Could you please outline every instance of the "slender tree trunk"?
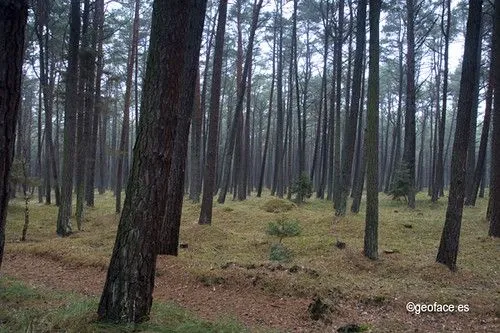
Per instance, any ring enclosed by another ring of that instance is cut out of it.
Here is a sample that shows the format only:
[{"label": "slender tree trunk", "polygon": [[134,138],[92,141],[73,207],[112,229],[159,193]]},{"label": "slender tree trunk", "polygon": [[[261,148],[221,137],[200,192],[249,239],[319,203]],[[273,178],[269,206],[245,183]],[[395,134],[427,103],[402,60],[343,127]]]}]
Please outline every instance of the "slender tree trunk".
[{"label": "slender tree trunk", "polygon": [[131,99],[132,79],[136,53],[136,48],[134,47],[138,42],[139,16],[140,0],[135,0],[135,9],[134,20],[132,30],[132,44],[129,51],[125,86],[124,109],[120,145],[118,155],[118,161],[116,179],[115,200],[116,198],[115,207],[115,213],[121,213],[121,199],[122,185],[124,174],[123,170],[124,168],[124,164],[128,164],[129,129],[130,127],[130,109]]},{"label": "slender tree trunk", "polygon": [[265,174],[267,157],[270,137],[271,133],[271,126],[274,92],[275,85],[276,67],[276,40],[277,20],[275,15],[274,19],[273,40],[272,66],[271,85],[270,91],[268,111],[267,117],[266,133],[263,152],[262,157],[262,162],[260,168],[259,181],[257,189],[257,197],[261,197]]},{"label": "slender tree trunk", "polygon": [[495,13],[493,18],[494,26],[493,38],[492,67],[494,92],[493,123],[493,128],[491,150],[492,154],[491,163],[491,171],[490,204],[490,214],[489,218],[490,226],[488,235],[494,237],[500,237],[500,88],[499,90],[500,84],[500,0],[495,0]]},{"label": "slender tree trunk", "polygon": [[424,181],[424,156],[425,140],[427,123],[428,113],[429,112],[425,111],[423,112],[422,129],[418,158],[417,169],[417,180],[416,185],[415,187],[417,191],[421,191],[423,187]]},{"label": "slender tree trunk", "polygon": [[350,106],[350,111],[346,119],[344,133],[344,138],[342,152],[342,168],[340,182],[341,189],[340,194],[339,203],[335,213],[338,216],[344,216],[346,212],[347,198],[349,191],[349,185],[351,177],[352,163],[354,152],[354,147],[356,139],[356,126],[360,105],[361,87],[361,83],[363,67],[363,56],[366,46],[366,0],[360,0],[358,4],[357,20],[356,51],[354,63],[353,82]]},{"label": "slender tree trunk", "polygon": [[90,0],[83,0],[84,6],[83,6],[81,30],[81,43],[79,51],[78,105],[77,116],[75,164],[75,189],[76,199],[75,216],[78,230],[82,229],[84,209],[85,179],[86,167],[86,153],[88,145],[88,124],[87,120],[89,115],[90,109],[88,102],[89,100],[88,95],[93,84],[91,78],[93,76],[91,67],[93,66],[92,52],[90,50],[90,33],[89,29],[90,21]]},{"label": "slender tree trunk", "polygon": [[190,170],[191,180],[189,190],[189,199],[196,203],[199,202],[201,189],[201,149],[202,119],[203,117],[201,103],[199,75],[199,70],[195,93],[195,105],[191,125],[191,146],[190,163],[191,167]]},{"label": "slender tree trunk", "polygon": [[386,192],[389,192],[392,185],[393,180],[395,171],[402,167],[400,159],[401,159],[401,125],[402,111],[403,89],[404,68],[403,63],[403,42],[402,29],[400,29],[398,39],[398,47],[399,51],[398,62],[399,73],[398,86],[398,102],[396,120],[396,124],[394,129],[393,138],[393,142],[394,158],[391,163],[392,167],[392,172],[391,172],[386,184]]},{"label": "slender tree trunk", "polygon": [[490,66],[490,71],[485,100],[486,100],[485,110],[481,135],[479,150],[477,158],[477,162],[476,167],[474,174],[474,186],[472,194],[468,203],[473,206],[475,206],[479,190],[480,184],[482,182],[482,178],[484,177],[486,161],[486,155],[489,133],[490,124],[492,107],[493,91],[493,77],[492,69]]},{"label": "slender tree trunk", "polygon": [[328,102],[327,104],[328,96],[327,82],[328,64],[329,38],[330,33],[329,12],[329,3],[327,0],[326,5],[326,12],[324,20],[324,44],[323,65],[323,69],[320,100],[322,111],[322,131],[320,132],[321,142],[318,170],[318,186],[316,196],[322,200],[324,197],[324,191],[325,187],[328,163]]},{"label": "slender tree trunk", "polygon": [[273,177],[273,184],[271,194],[273,196],[277,192],[278,197],[283,198],[283,169],[282,165],[283,145],[284,110],[283,109],[283,19],[282,4],[280,0],[277,10],[279,16],[278,25],[279,32],[278,37],[277,68],[277,101],[276,130],[275,155]]},{"label": "slender tree trunk", "polygon": [[[360,159],[359,164],[360,164],[359,171],[360,169],[359,179],[353,187],[353,199],[351,207],[351,212],[355,213],[359,213],[362,196],[363,191],[366,172],[366,160],[365,155],[366,139],[363,134],[360,138],[362,143]],[[366,131],[366,126],[365,129]]]},{"label": "slender tree trunk", "polygon": [[[451,22],[451,0],[447,0],[443,2],[443,9],[441,27],[444,39],[444,47],[443,82],[442,105],[439,127],[439,136],[438,151],[436,165],[436,170],[433,187],[433,191],[431,201],[436,202],[440,196],[444,183],[444,147],[445,129],[447,108],[448,92],[448,71],[450,30]],[[446,10],[446,27],[444,21],[444,16]]]},{"label": "slender tree trunk", "polygon": [[378,157],[378,130],[379,87],[379,25],[381,0],[369,0],[370,8],[369,21],[370,26],[369,59],[368,97],[367,120],[366,160],[367,174],[367,206],[365,220],[364,255],[371,259],[378,259]]},{"label": "slender tree trunk", "polygon": [[477,57],[480,44],[480,33],[482,4],[482,0],[470,0],[466,34],[461,78],[459,95],[457,119],[451,166],[451,183],[445,222],[436,261],[446,265],[452,270],[456,270],[456,261],[459,245],[460,229],[464,202],[465,188],[465,170],[467,155],[466,147],[469,141],[471,115],[474,102],[474,96],[473,92],[477,83],[477,79],[479,66],[476,64],[481,60]]},{"label": "slender tree trunk", "polygon": [[218,203],[224,203],[228,188],[231,171],[232,156],[233,154],[235,143],[237,127],[242,113],[244,96],[246,87],[248,73],[252,56],[252,51],[255,34],[257,27],[258,19],[263,0],[259,0],[253,7],[252,22],[247,48],[241,83],[241,88],[238,92],[237,101],[234,117],[228,139],[228,145],[225,153],[224,170],[221,187],[218,199]]},{"label": "slender tree trunk", "polygon": [[[334,208],[340,204],[341,190],[340,184],[341,182],[341,154],[340,150],[341,144],[341,110],[342,74],[342,49],[343,41],[344,11],[344,0],[340,0],[338,5],[339,9],[338,14],[337,33],[335,45],[335,65],[336,77],[335,106],[335,127],[334,132],[335,132],[334,155],[334,175],[332,184],[333,188],[333,192]],[[333,107],[333,100],[332,102],[332,109]]]},{"label": "slender tree trunk", "polygon": [[[467,148],[468,149],[467,156],[466,170],[465,187],[465,205],[469,206],[472,205],[476,198],[473,198],[474,188],[474,173],[476,162],[476,141],[477,125],[479,89],[479,84],[480,74],[476,78],[477,82],[474,87],[473,95],[473,103],[471,111],[472,113],[471,117],[470,130],[469,140]],[[481,59],[481,46],[478,50],[478,59]],[[478,61],[477,65],[478,67],[478,73],[481,69],[481,61]]]},{"label": "slender tree trunk", "polygon": [[383,137],[383,142],[380,146],[383,153],[382,155],[382,159],[380,167],[378,190],[382,193],[385,182],[386,177],[388,177],[386,170],[387,168],[387,164],[389,152],[389,138],[390,126],[392,119],[392,98],[389,94],[387,103],[388,107],[387,119],[385,129],[380,125],[381,135],[384,130],[386,131]]},{"label": "slender tree trunk", "polygon": [[[45,126],[44,130],[45,134],[45,150],[44,167],[45,197],[47,206],[51,204],[51,170],[50,147],[52,132],[52,107],[51,103],[52,98],[52,94],[48,80],[48,75],[50,71],[48,57],[49,57],[48,50],[48,33],[49,35],[47,24],[49,11],[50,11],[50,1],[37,1],[36,3],[35,22],[37,23],[36,32],[39,48],[39,77],[41,92],[43,96],[43,106],[45,113]],[[39,122],[39,131],[41,126],[41,122]],[[40,153],[37,157],[41,157]]]},{"label": "slender tree trunk", "polygon": [[415,161],[416,145],[416,126],[415,122],[416,104],[415,69],[415,36],[414,32],[415,10],[415,0],[406,0],[407,12],[407,42],[406,65],[406,104],[405,127],[403,158],[404,163],[403,168],[407,168],[409,172],[409,182],[408,205],[409,208],[415,208],[415,198],[416,192],[415,183],[416,165]]},{"label": "slender tree trunk", "polygon": [[248,173],[250,168],[250,138],[251,104],[251,94],[252,72],[252,60],[250,63],[246,93],[246,112],[244,124],[243,135],[243,146],[242,153],[243,151],[242,162],[242,172],[240,176],[240,183],[238,197],[239,201],[245,200],[248,193],[248,188],[251,188],[248,183],[249,181]]},{"label": "slender tree trunk", "polygon": [[71,211],[73,182],[75,146],[76,140],[75,134],[76,124],[76,120],[78,105],[73,101],[77,100],[78,92],[78,56],[80,33],[80,0],[71,0],[70,19],[70,29],[68,49],[68,65],[66,75],[65,108],[64,131],[63,157],[61,193],[61,205],[59,206],[57,222],[57,234],[60,236],[68,236],[72,231],[70,219]]},{"label": "slender tree trunk", "polygon": [[[87,206],[92,207],[94,206],[94,197],[95,175],[96,165],[97,145],[99,121],[102,112],[101,89],[101,81],[103,73],[103,69],[104,65],[103,60],[103,36],[104,14],[104,0],[96,0],[95,7],[93,34],[93,47],[96,51],[96,59],[97,57],[96,70],[95,91],[93,107],[94,106],[92,118],[92,131],[90,139],[89,154],[87,158],[88,167],[87,165],[86,192],[86,202]],[[103,190],[103,186],[99,186],[99,194]]]},{"label": "slender tree trunk", "polygon": [[217,33],[216,31],[212,79],[211,86],[208,135],[207,144],[207,155],[205,167],[205,174],[203,178],[203,193],[201,209],[200,213],[199,224],[211,224],[212,215],[213,197],[215,190],[215,186],[218,149],[219,123],[220,100],[221,84],[222,64],[224,49],[224,40],[227,12],[227,0],[221,0],[219,3],[218,12]]},{"label": "slender tree trunk", "polygon": [[[108,160],[108,156],[106,152],[109,146],[107,144],[107,135],[108,115],[104,112],[100,112],[100,125],[98,134],[99,136],[99,184],[98,188],[99,194],[104,194],[108,185],[107,178],[107,170],[109,165]],[[104,110],[105,105],[97,104],[97,102],[95,103],[104,109],[101,110]]]}]

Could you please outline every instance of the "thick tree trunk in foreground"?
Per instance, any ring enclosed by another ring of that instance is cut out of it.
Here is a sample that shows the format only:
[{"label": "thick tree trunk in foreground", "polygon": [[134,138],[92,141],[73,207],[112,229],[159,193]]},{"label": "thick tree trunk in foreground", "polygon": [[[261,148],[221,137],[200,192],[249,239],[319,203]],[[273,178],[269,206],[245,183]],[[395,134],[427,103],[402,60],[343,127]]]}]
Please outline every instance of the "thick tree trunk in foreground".
[{"label": "thick tree trunk in foreground", "polygon": [[61,176],[61,205],[59,206],[56,231],[59,236],[67,236],[72,232],[70,219],[72,198],[73,182],[74,161],[76,137],[75,135],[77,111],[78,105],[74,102],[77,100],[78,80],[78,54],[80,34],[80,0],[72,0],[70,12],[70,25],[68,55],[68,65],[66,75],[65,108],[64,131],[63,160]]},{"label": "thick tree trunk in foreground", "polygon": [[24,46],[25,29],[28,12],[28,1],[11,0],[9,1],[2,0],[0,3],[0,157],[0,267],[1,267],[3,256],[5,237],[5,227],[7,212],[7,206],[9,198],[9,177],[14,154],[15,139],[17,119],[21,102],[21,80]]},{"label": "thick tree trunk in foreground", "polygon": [[189,125],[193,104],[196,73],[206,4],[206,0],[174,1],[164,1],[156,0],[153,5],[150,46],[144,85],[137,141],[134,150],[133,164],[127,188],[127,193],[104,289],[99,305],[98,314],[101,320],[117,322],[139,322],[147,320],[151,307],[157,254],[163,251],[167,244],[161,233],[169,229],[164,220],[172,170],[184,167],[176,164],[176,143],[179,138],[187,137],[187,130],[180,134],[176,125],[182,124],[183,130]]},{"label": "thick tree trunk in foreground", "polygon": [[378,133],[379,115],[378,115],[379,101],[379,27],[381,0],[370,0],[370,9],[369,18],[370,30],[369,53],[368,103],[367,110],[367,128],[365,154],[366,158],[367,200],[367,206],[365,220],[364,255],[371,259],[378,259]]},{"label": "thick tree trunk in foreground", "polygon": [[447,209],[445,223],[437,256],[436,261],[446,265],[452,270],[456,270],[456,259],[458,254],[460,231],[464,201],[465,189],[465,170],[467,155],[467,150],[463,148],[467,146],[470,132],[471,112],[474,101],[474,87],[479,66],[477,66],[477,50],[480,46],[480,31],[481,21],[482,1],[478,0],[470,0],[463,61],[459,95],[456,127],[451,164],[451,182]]}]

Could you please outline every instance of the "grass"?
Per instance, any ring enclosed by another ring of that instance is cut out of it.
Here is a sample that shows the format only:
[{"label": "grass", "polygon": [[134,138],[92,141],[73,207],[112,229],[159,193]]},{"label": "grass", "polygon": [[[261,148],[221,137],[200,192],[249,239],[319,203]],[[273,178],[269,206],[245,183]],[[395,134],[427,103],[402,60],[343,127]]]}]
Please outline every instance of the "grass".
[{"label": "grass", "polygon": [[98,299],[93,297],[36,289],[14,280],[6,278],[0,278],[0,299],[2,306],[0,310],[0,332],[54,332],[58,331],[83,333],[90,332],[129,332],[210,333],[246,332],[247,330],[243,325],[232,319],[222,319],[212,322],[200,320],[193,314],[172,303],[162,303],[156,302],[153,307],[150,320],[146,323],[135,325],[114,325],[97,322],[96,310]]},{"label": "grass", "polygon": [[[467,303],[476,315],[492,314],[498,317],[500,313],[500,263],[498,259],[500,240],[487,237],[488,225],[484,218],[488,199],[479,199],[476,207],[465,207],[463,216],[457,272],[452,272],[435,262],[445,216],[446,198],[441,198],[438,203],[432,203],[423,192],[417,196],[417,210],[408,209],[405,204],[380,193],[379,242],[380,260],[372,261],[363,257],[364,211],[339,218],[334,216],[331,202],[310,198],[306,203],[289,210],[267,208],[276,204],[274,198],[266,194],[261,198],[252,197],[243,202],[229,200],[223,205],[214,203],[212,226],[197,225],[200,205],[185,201],[183,210],[180,241],[189,245],[187,249],[182,249],[175,261],[200,280],[208,276],[224,283],[237,285],[253,277],[259,276],[258,287],[270,293],[306,297],[318,294],[327,295],[333,291],[341,297],[369,303],[374,299],[384,299],[387,303],[414,301],[422,302]],[[23,201],[14,199],[10,204],[7,225],[7,252],[19,252],[51,257],[67,264],[107,267],[111,253],[119,218],[114,213],[114,199],[110,193],[96,197],[96,207],[86,210],[85,229],[66,238],[56,237],[55,230],[57,207],[35,203],[30,205],[31,222],[26,243],[19,242],[23,221]],[[303,229],[299,236],[287,238],[283,242],[294,254],[292,262],[286,264],[283,270],[269,270],[269,249],[275,238],[266,234],[267,225],[280,219],[298,220]],[[336,247],[337,240],[346,244],[344,250]],[[292,267],[302,268],[293,274],[286,270]],[[266,268],[266,275],[258,273]]]}]

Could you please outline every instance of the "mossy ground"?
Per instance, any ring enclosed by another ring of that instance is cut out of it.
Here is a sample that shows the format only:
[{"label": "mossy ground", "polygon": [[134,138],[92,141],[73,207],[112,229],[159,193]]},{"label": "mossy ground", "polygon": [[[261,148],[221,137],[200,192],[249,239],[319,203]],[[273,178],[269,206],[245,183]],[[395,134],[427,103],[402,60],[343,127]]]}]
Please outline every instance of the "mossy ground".
[{"label": "mossy ground", "polygon": [[[310,198],[306,203],[278,213],[268,212],[266,208],[274,198],[266,194],[261,198],[252,197],[242,202],[228,200],[224,205],[214,204],[212,226],[197,225],[200,205],[184,201],[180,240],[189,247],[181,250],[175,262],[200,279],[215,280],[230,284],[237,284],[248,278],[251,268],[269,265],[269,248],[276,238],[265,234],[268,224],[281,218],[299,220],[302,231],[299,236],[284,239],[282,243],[294,253],[292,261],[283,265],[287,273],[291,267],[299,267],[298,274],[260,274],[258,284],[264,292],[301,297],[337,294],[344,298],[371,305],[374,299],[403,306],[405,302],[469,304],[472,315],[491,315],[498,318],[500,314],[500,240],[487,237],[488,225],[484,217],[488,199],[479,199],[476,207],[465,207],[463,216],[457,272],[450,272],[445,266],[434,263],[444,221],[447,199],[442,197],[438,203],[431,203],[424,193],[417,195],[417,209],[407,209],[404,202],[398,202],[380,193],[379,244],[380,260],[372,261],[362,256],[364,228],[364,206],[359,214],[348,213],[344,218],[335,218],[331,202]],[[10,253],[26,253],[49,257],[68,264],[106,267],[111,253],[119,218],[114,212],[114,199],[111,194],[96,195],[96,208],[86,209],[84,228],[67,238],[58,238],[55,233],[57,207],[34,203],[30,204],[30,225],[26,242],[19,242],[23,223],[23,201],[15,199],[10,202],[7,224],[6,251]],[[338,240],[346,244],[341,250],[335,246]]]}]

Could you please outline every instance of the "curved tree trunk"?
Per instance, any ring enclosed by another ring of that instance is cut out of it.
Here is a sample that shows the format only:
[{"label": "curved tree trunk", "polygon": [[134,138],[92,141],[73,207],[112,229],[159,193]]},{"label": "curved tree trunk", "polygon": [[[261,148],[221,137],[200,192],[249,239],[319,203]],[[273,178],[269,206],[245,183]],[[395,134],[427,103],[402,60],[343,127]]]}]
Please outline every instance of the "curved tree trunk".
[{"label": "curved tree trunk", "polygon": [[480,33],[482,4],[482,0],[469,0],[469,13],[467,23],[462,70],[459,95],[456,128],[452,154],[451,169],[451,182],[446,217],[436,261],[446,265],[452,270],[456,270],[456,259],[458,254],[460,231],[464,201],[465,189],[465,172],[467,153],[466,147],[469,141],[471,117],[471,112],[474,102],[474,86],[477,82],[478,70],[478,49],[480,46]]},{"label": "curved tree trunk", "polygon": [[[187,137],[193,104],[195,83],[206,2],[206,0],[174,1],[164,1],[156,0],[153,5],[153,13],[151,29],[151,39],[143,92],[137,141],[134,150],[134,157],[124,205],[106,281],[99,305],[98,314],[101,320],[117,322],[141,322],[148,318],[152,303],[157,253],[165,253],[176,240],[178,236],[168,232],[176,227],[164,223],[175,223],[171,220],[164,220],[168,198],[175,190],[168,191],[171,175],[180,176],[175,170],[182,169],[185,158],[178,149],[186,150],[187,141],[182,148],[175,147],[177,140]],[[180,184],[181,194],[184,187]]]}]

